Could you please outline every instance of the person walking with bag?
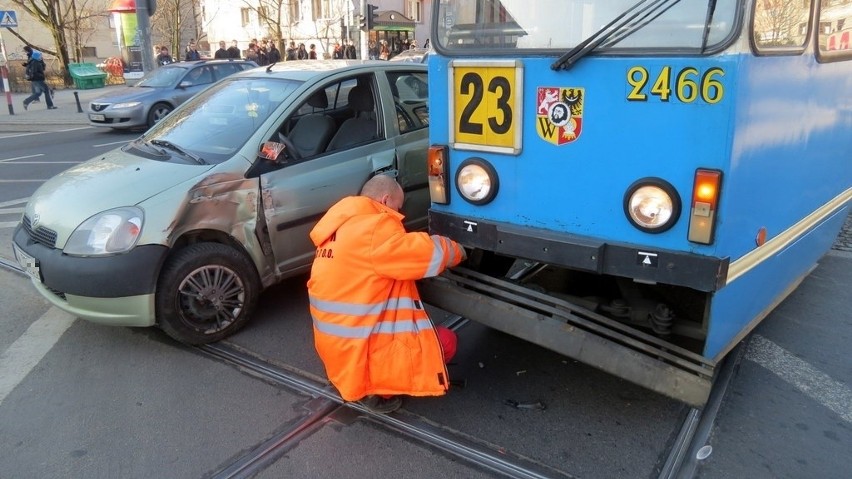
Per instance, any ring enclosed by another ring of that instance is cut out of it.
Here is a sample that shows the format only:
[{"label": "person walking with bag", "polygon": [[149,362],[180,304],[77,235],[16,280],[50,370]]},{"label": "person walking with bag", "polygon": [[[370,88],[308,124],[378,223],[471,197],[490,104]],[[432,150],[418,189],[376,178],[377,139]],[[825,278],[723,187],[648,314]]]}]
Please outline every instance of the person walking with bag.
[{"label": "person walking with bag", "polygon": [[25,74],[25,78],[32,82],[32,94],[22,101],[26,111],[30,103],[39,99],[40,96],[43,92],[45,95],[45,100],[48,110],[58,109],[53,103],[50,91],[45,82],[46,78],[45,74],[46,66],[43,60],[43,56],[41,52],[36,50],[32,50],[32,54],[29,61],[26,63]]},{"label": "person walking with bag", "polygon": [[389,175],[377,175],[364,185],[359,196],[348,196],[330,208],[309,234],[317,249],[308,283],[309,303],[313,323],[315,346],[331,382],[345,401],[358,401],[373,412],[386,413],[396,410],[403,403],[399,395],[438,396],[445,394],[450,385],[446,364],[455,353],[457,342],[456,334],[445,327],[434,325],[425,310],[414,280],[435,276],[467,258],[462,246],[448,238],[423,232],[406,232],[399,212],[404,200],[403,188]]}]

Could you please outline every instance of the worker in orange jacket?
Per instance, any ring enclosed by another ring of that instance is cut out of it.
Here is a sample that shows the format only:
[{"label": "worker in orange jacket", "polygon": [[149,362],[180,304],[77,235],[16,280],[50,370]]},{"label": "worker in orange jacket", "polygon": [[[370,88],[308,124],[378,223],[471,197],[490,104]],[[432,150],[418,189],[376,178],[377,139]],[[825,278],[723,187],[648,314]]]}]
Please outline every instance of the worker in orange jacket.
[{"label": "worker in orange jacket", "polygon": [[455,334],[446,328],[434,326],[426,313],[415,285],[415,280],[438,275],[445,269],[456,265],[466,258],[465,250],[457,243],[445,237],[405,231],[399,211],[404,201],[403,190],[393,177],[378,175],[365,183],[360,196],[346,197],[330,208],[309,234],[317,249],[308,286],[316,349],[324,364],[328,377],[346,401],[359,401],[374,412],[389,413],[402,405],[399,395],[426,396],[444,395],[450,385],[445,363],[455,351]]}]

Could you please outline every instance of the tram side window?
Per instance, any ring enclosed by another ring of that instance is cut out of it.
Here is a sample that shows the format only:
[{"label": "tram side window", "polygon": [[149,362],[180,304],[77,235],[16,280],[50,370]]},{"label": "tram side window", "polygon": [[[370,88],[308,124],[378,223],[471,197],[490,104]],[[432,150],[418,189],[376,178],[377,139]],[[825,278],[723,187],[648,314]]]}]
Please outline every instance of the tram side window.
[{"label": "tram side window", "polygon": [[820,4],[818,41],[819,51],[819,57],[821,61],[827,61],[848,60],[852,59],[852,21],[852,0],[822,0]]},{"label": "tram side window", "polygon": [[812,0],[759,0],[754,3],[753,22],[753,42],[757,53],[772,54],[794,54],[801,53],[808,39],[810,15]]}]

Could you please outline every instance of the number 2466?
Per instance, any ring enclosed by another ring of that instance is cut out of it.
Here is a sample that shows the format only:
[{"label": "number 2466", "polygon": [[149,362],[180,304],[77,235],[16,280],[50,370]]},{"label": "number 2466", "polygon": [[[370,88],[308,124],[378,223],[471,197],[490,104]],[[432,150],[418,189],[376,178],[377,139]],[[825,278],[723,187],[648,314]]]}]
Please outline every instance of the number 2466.
[{"label": "number 2466", "polygon": [[648,93],[657,97],[664,102],[669,102],[673,94],[680,102],[691,103],[700,100],[710,104],[720,103],[724,95],[724,86],[720,80],[724,73],[722,69],[717,67],[711,68],[702,74],[696,67],[685,67],[674,75],[670,66],[664,66],[652,83],[648,70],[643,67],[637,66],[630,69],[627,74],[627,81],[631,88],[627,96],[629,101],[648,101]]}]

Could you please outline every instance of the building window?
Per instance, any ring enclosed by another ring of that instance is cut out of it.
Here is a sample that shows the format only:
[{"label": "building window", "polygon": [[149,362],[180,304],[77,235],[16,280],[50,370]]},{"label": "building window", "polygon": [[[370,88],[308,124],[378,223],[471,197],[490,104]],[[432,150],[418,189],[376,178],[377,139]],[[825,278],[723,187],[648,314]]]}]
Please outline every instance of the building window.
[{"label": "building window", "polygon": [[244,27],[250,24],[250,9],[248,8],[242,8],[240,9],[241,15],[241,25]]},{"label": "building window", "polygon": [[290,24],[293,24],[301,20],[301,6],[299,0],[291,0],[289,3],[289,14]]},{"label": "building window", "polygon": [[81,48],[81,53],[82,57],[97,57],[97,52],[96,47],[87,47],[85,46]]},{"label": "building window", "polygon": [[312,0],[312,18],[315,22],[320,19],[328,18],[330,13],[330,9],[328,7],[328,1],[324,0]]},{"label": "building window", "polygon": [[267,7],[263,6],[259,6],[258,8],[257,6],[257,13],[259,22],[262,23],[266,22],[268,19],[268,12]]},{"label": "building window", "polygon": [[417,23],[422,23],[421,1],[410,0],[406,2],[406,16],[412,20]]}]

